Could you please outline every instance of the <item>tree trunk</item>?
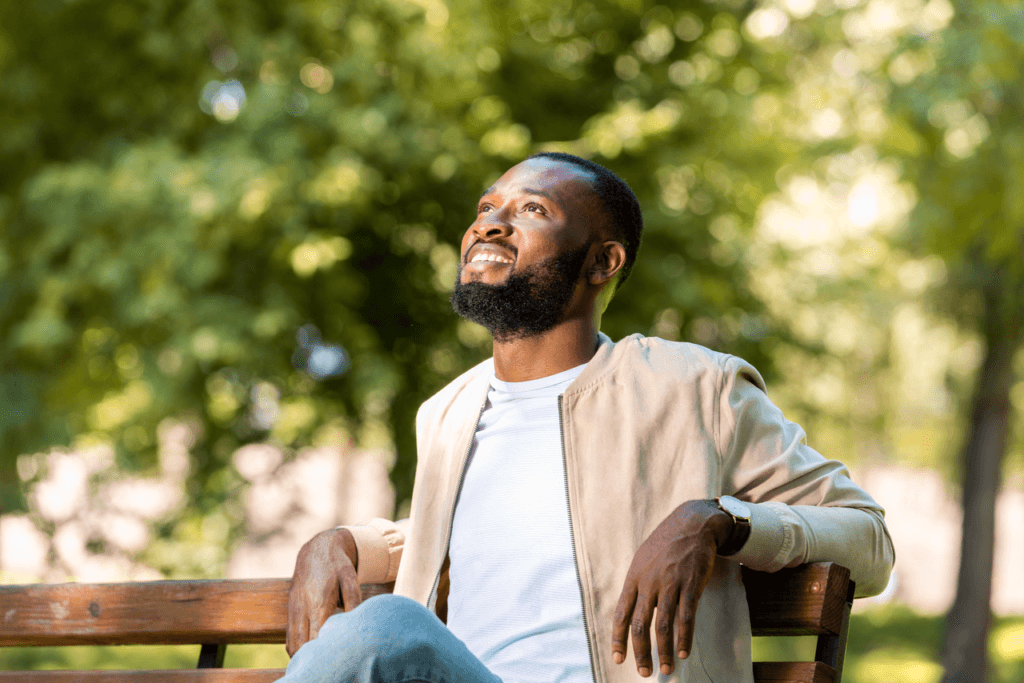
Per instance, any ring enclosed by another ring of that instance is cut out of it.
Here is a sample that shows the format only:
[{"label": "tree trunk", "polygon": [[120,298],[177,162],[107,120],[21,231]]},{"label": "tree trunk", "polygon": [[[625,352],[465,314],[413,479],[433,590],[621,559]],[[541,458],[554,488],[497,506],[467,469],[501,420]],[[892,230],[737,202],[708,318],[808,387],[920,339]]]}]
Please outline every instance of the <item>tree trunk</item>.
[{"label": "tree trunk", "polygon": [[1021,342],[1020,323],[1006,313],[1008,291],[994,292],[990,290],[986,299],[986,319],[982,328],[986,338],[986,350],[972,402],[969,426],[962,452],[963,476],[962,506],[963,510],[961,553],[956,597],[946,621],[946,630],[942,649],[943,683],[984,683],[987,679],[987,640],[991,617],[991,601],[995,529],[995,504],[1000,482],[1001,467],[1007,444],[1011,407],[1009,395],[1013,379],[1013,357]]}]

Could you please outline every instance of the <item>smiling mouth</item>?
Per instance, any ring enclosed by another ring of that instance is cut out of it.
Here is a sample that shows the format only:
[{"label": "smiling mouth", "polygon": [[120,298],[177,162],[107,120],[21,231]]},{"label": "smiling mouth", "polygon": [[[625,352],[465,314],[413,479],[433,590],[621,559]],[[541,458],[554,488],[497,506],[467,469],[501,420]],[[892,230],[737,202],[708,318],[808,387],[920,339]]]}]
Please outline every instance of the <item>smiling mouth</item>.
[{"label": "smiling mouth", "polygon": [[513,262],[511,259],[491,253],[477,253],[468,263],[489,262],[494,262],[506,264],[512,264]]},{"label": "smiling mouth", "polygon": [[470,249],[467,255],[469,257],[465,263],[469,265],[477,264],[482,267],[484,264],[493,263],[505,265],[513,265],[515,260],[513,250],[491,243],[482,242],[473,245]]}]

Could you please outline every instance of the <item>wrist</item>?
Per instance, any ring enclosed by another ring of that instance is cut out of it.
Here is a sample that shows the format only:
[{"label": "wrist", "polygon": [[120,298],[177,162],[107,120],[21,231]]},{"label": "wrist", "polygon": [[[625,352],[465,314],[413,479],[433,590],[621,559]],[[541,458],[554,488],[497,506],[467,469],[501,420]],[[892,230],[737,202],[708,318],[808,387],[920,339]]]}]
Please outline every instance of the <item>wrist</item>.
[{"label": "wrist", "polygon": [[747,504],[731,496],[722,496],[710,501],[725,517],[729,518],[728,531],[723,540],[717,547],[718,554],[722,556],[729,556],[739,552],[748,540],[751,532],[751,512]]},{"label": "wrist", "polygon": [[353,567],[358,569],[358,549],[353,534],[346,528],[340,527],[335,530],[333,539],[335,550],[342,552],[348,557]]},{"label": "wrist", "polygon": [[694,530],[709,536],[716,549],[720,547],[728,541],[733,531],[733,520],[731,516],[720,509],[714,499],[696,499],[685,503],[680,509],[682,516],[690,526],[697,525]]},{"label": "wrist", "polygon": [[751,531],[749,524],[743,525],[737,524],[735,520],[730,518],[729,523],[731,527],[728,535],[726,539],[722,544],[718,546],[717,552],[721,556],[727,557],[735,554],[743,548],[749,538]]},{"label": "wrist", "polygon": [[[736,530],[736,525],[734,519],[728,514],[721,510],[716,508],[711,519],[712,527],[716,550],[719,554],[721,549],[728,546],[734,535]],[[713,506],[715,501],[710,501]]]}]

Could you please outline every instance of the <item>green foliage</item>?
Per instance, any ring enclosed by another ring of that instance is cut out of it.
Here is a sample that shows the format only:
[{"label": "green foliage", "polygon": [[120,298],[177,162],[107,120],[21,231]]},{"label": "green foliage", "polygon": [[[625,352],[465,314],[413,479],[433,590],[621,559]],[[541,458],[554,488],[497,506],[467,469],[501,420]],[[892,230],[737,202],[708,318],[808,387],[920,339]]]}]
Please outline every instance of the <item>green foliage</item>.
[{"label": "green foliage", "polygon": [[[155,469],[157,427],[168,418],[190,424],[196,438],[183,519],[165,519],[142,559],[168,574],[205,574],[224,560],[194,551],[208,518],[240,524],[227,501],[241,486],[228,458],[240,444],[267,439],[290,449],[337,439],[394,449],[398,505],[410,496],[414,468],[413,418],[420,401],[489,352],[486,333],[453,317],[446,301],[457,260],[456,248],[480,191],[513,162],[540,148],[577,152],[610,166],[631,182],[645,209],[647,233],[636,270],[604,319],[605,331],[617,338],[636,331],[699,342],[749,358],[767,375],[784,375],[800,420],[810,416],[812,444],[831,454],[876,450],[926,465],[953,441],[911,373],[899,377],[900,356],[939,354],[920,330],[915,346],[898,337],[921,322],[900,308],[925,302],[961,325],[959,334],[1018,345],[1024,333],[1024,131],[1021,126],[1024,19],[1012,0],[905,2],[889,17],[880,2],[757,3],[689,0],[664,6],[641,0],[450,2],[435,0],[361,0],[357,3],[176,0],[40,0],[0,4],[0,407],[0,512],[25,508],[20,486],[40,469],[17,456],[57,445],[112,441],[120,471]],[[751,239],[766,207],[799,178],[831,194],[852,193],[852,167],[894,177],[914,207],[908,218],[827,243],[813,241],[821,223],[809,223],[804,247]],[[855,617],[847,679],[924,681],[937,678],[938,621],[889,610]],[[998,626],[992,640],[996,673],[1005,681],[1021,678],[1021,627],[1015,622]],[[348,372],[317,376],[306,359],[312,343],[343,346],[351,362]],[[953,396],[965,394],[975,367],[952,362],[946,371]],[[202,547],[214,552],[229,542],[219,532]],[[842,268],[820,268],[822,254]]]},{"label": "green foliage", "polygon": [[[1020,320],[1024,318],[1024,149],[1024,129],[1019,115],[1024,92],[1019,76],[1019,65],[1024,56],[1024,19],[1015,3],[989,2],[957,4],[956,15],[940,42],[926,43],[909,38],[892,59],[925,60],[935,65],[912,80],[912,86],[893,93],[894,113],[920,142],[916,154],[908,155],[907,174],[915,180],[920,196],[906,239],[909,247],[938,254],[950,270],[938,301],[943,308],[987,336],[995,334],[1021,338]],[[984,298],[997,297],[995,320],[984,321]]]},{"label": "green foliage", "polygon": [[0,670],[127,669],[144,670],[148,668],[171,669],[194,668],[198,660],[200,645],[161,646],[146,645],[142,646],[92,646],[0,648]]},{"label": "green foliage", "polygon": [[[507,167],[533,150],[555,148],[583,153],[611,166],[632,184],[646,209],[647,237],[635,275],[606,316],[605,330],[616,337],[636,331],[695,340],[746,356],[771,375],[766,344],[773,325],[744,283],[743,240],[782,152],[749,121],[749,93],[758,81],[753,51],[738,30],[741,17],[730,3],[687,3],[672,9],[635,3],[453,3],[368,0],[355,4],[128,0],[47,2],[3,4],[0,22],[0,245],[0,483],[4,510],[22,508],[15,456],[85,437],[115,442],[121,468],[145,470],[154,466],[156,425],[168,417],[193,423],[198,436],[189,488],[190,509],[202,515],[220,504],[227,457],[239,444],[270,438],[292,448],[347,433],[361,444],[392,443],[398,454],[392,476],[401,501],[410,495],[414,463],[413,418],[420,401],[489,351],[486,336],[452,316],[447,303],[460,241],[479,192]],[[310,324],[352,358],[349,372],[317,381],[308,373],[295,335]],[[276,405],[277,424],[253,417],[268,402]]]}]

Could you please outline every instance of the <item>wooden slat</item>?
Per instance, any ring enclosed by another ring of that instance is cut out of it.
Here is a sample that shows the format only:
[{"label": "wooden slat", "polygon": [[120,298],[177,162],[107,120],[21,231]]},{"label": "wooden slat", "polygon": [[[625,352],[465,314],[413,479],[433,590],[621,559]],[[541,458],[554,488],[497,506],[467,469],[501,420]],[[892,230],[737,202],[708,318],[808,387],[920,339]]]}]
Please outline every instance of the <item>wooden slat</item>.
[{"label": "wooden slat", "polygon": [[199,643],[283,643],[287,624],[287,597],[290,579],[257,580],[161,581],[114,584],[68,584],[13,586],[0,586],[0,645],[194,644]]},{"label": "wooden slat", "polygon": [[132,671],[128,670],[76,671],[0,671],[0,683],[16,682],[35,683],[70,683],[77,680],[87,683],[270,683],[277,680],[284,675],[285,669],[188,669],[183,670]]},{"label": "wooden slat", "polygon": [[810,564],[769,574],[743,569],[743,576],[750,613],[753,636],[778,635],[807,635],[838,634],[841,630],[849,580],[849,569],[830,562]]},{"label": "wooden slat", "polygon": [[836,672],[830,667],[820,662],[754,662],[754,683],[834,683]]},{"label": "wooden slat", "polygon": [[[289,579],[260,580],[168,581],[115,584],[79,584],[0,586],[0,646],[51,645],[243,643],[284,643]],[[849,585],[849,570],[832,563],[819,563],[768,574],[744,569],[743,576],[750,608],[753,635],[814,635],[839,633]],[[205,669],[164,671],[76,671],[0,672],[0,683],[7,681],[113,683],[140,681],[147,683],[259,683],[276,681],[284,670]],[[835,670],[821,662],[763,662],[753,664],[756,683],[834,683]],[[390,590],[390,586],[363,586],[364,597]]]},{"label": "wooden slat", "polygon": [[[133,680],[142,683],[270,683],[280,678],[284,673],[284,669],[202,669],[189,670],[134,671],[124,670],[82,671],[0,671],[0,683],[23,681],[27,683],[69,683],[74,680],[86,683],[128,683]],[[753,664],[755,683],[834,683],[835,671],[819,662],[759,662]]]}]

